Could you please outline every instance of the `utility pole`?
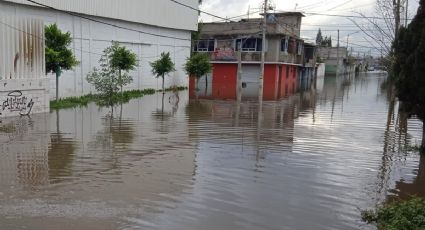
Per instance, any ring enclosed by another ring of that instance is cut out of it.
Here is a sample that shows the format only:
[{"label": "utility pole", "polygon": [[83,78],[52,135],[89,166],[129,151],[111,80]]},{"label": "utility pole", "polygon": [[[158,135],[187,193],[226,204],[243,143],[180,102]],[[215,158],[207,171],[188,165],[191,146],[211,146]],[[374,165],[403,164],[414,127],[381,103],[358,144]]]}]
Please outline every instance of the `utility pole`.
[{"label": "utility pole", "polygon": [[395,14],[395,40],[399,39],[398,38],[399,31],[401,19],[401,0],[393,0],[393,2],[395,6],[394,12]]},{"label": "utility pole", "polygon": [[407,28],[408,24],[408,14],[409,0],[406,0],[405,11],[405,28]]},{"label": "utility pole", "polygon": [[266,42],[267,22],[267,10],[268,0],[265,0],[264,3],[263,25],[262,30],[262,43],[261,62],[261,74],[259,84],[259,100],[262,101],[263,97],[264,76],[265,72],[265,58]]},{"label": "utility pole", "polygon": [[338,35],[337,40],[338,38],[337,43],[337,58],[336,71],[336,75],[338,75],[339,65],[339,58],[340,60],[339,56],[340,40],[340,31],[338,28]]}]

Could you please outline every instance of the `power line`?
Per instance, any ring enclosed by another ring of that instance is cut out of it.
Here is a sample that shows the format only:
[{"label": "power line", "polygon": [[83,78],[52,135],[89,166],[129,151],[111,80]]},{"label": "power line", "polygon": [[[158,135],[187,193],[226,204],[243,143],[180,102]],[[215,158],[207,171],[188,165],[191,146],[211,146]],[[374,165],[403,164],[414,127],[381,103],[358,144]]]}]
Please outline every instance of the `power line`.
[{"label": "power line", "polygon": [[27,1],[37,5],[42,6],[46,8],[66,13],[67,14],[81,18],[98,23],[106,25],[117,28],[140,33],[153,36],[165,38],[169,38],[179,40],[191,41],[191,39],[175,37],[171,36],[157,34],[143,31],[125,27],[106,22],[95,19],[81,15],[81,14],[70,12],[65,10],[61,10],[32,0],[25,0]]},{"label": "power line", "polygon": [[[351,15],[347,15],[331,14],[327,14],[315,12],[303,12],[306,14],[316,16],[325,16],[336,17],[353,18],[368,19],[385,20],[391,20],[396,19],[393,17],[383,17],[369,16]],[[407,19],[410,20],[412,19]]]},{"label": "power line", "polygon": [[175,0],[170,0],[170,1],[182,6],[183,6],[190,9],[194,10],[198,12],[200,12],[213,17],[221,19],[227,21],[231,21],[227,18],[226,18],[212,14],[201,10],[191,6],[185,4],[177,1]]}]

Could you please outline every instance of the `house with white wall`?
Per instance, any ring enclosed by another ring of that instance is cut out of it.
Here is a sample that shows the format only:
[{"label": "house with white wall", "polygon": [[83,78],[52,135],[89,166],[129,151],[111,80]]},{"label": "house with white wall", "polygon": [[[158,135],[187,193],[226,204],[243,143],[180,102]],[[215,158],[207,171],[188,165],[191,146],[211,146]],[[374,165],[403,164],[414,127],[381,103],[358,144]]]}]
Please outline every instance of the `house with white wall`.
[{"label": "house with white wall", "polygon": [[[153,76],[149,63],[157,59],[162,52],[169,52],[176,66],[176,71],[166,78],[166,88],[174,85],[183,86],[188,86],[188,78],[183,69],[186,58],[190,56],[191,38],[191,32],[197,30],[198,12],[198,0],[178,0],[183,6],[169,0],[73,0],[37,0],[33,1],[21,0],[1,0],[0,5],[0,15],[6,15],[10,17],[28,17],[43,20],[45,25],[56,23],[62,31],[69,31],[73,39],[71,47],[80,64],[72,70],[64,72],[60,77],[59,88],[60,97],[78,96],[95,92],[93,87],[86,81],[86,76],[94,67],[98,67],[98,62],[103,51],[106,47],[110,46],[112,41],[116,41],[129,48],[136,53],[140,62],[138,68],[130,73],[134,81],[124,89],[136,89],[153,88],[157,89],[161,88],[161,81]],[[50,98],[55,98],[55,78],[49,74],[50,83]]]}]

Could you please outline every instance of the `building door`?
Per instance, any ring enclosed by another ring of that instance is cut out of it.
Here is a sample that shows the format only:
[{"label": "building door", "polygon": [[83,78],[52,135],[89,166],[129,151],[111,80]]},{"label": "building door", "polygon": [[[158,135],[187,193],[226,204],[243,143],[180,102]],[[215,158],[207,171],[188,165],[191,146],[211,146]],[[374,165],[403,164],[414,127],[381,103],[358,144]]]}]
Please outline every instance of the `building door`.
[{"label": "building door", "polygon": [[261,73],[260,66],[261,65],[242,65],[242,83],[243,87],[242,92],[242,97],[248,99],[253,98],[257,99],[258,95],[259,85],[260,71]]}]

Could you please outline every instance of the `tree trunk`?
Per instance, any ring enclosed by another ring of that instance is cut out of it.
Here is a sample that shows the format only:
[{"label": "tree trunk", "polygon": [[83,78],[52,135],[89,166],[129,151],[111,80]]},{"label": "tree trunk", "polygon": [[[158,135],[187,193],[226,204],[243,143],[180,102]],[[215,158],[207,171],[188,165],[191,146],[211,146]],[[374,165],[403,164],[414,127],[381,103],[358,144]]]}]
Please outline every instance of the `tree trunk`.
[{"label": "tree trunk", "polygon": [[205,96],[207,96],[208,88],[208,77],[206,74],[205,79],[206,83],[205,92]]},{"label": "tree trunk", "polygon": [[164,77],[165,77],[163,73],[162,78],[162,89],[164,95],[165,93],[164,81]]},{"label": "tree trunk", "polygon": [[198,100],[198,96],[199,86],[199,78],[197,77],[196,76],[195,81],[196,89],[195,90],[196,100]]},{"label": "tree trunk", "polygon": [[165,115],[164,114],[164,106],[165,92],[162,96],[162,103],[161,112],[161,116]]},{"label": "tree trunk", "polygon": [[425,121],[423,121],[423,128],[422,141],[421,148],[424,153],[425,153]]},{"label": "tree trunk", "polygon": [[60,72],[58,71],[54,72],[56,73],[56,103],[59,99],[59,82]]},{"label": "tree trunk", "polygon": [[121,98],[123,98],[123,86],[122,82],[121,69],[119,71],[120,88],[121,88]]}]

